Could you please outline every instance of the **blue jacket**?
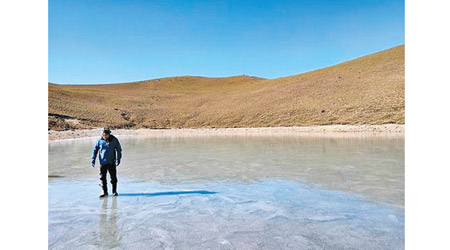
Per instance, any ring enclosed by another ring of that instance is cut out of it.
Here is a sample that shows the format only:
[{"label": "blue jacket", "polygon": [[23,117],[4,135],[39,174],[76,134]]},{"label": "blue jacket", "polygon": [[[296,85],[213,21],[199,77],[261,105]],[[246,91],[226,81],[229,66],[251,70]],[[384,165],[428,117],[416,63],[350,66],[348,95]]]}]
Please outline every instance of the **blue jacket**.
[{"label": "blue jacket", "polygon": [[[112,164],[116,164],[116,165],[120,164],[120,161],[122,156],[121,152],[122,152],[121,146],[118,139],[112,135],[110,135],[108,139],[109,140],[105,140],[101,137],[94,146],[91,159],[91,163],[94,164],[97,156],[98,151],[99,153],[99,159],[100,165]],[[116,156],[116,151],[117,153],[117,159]]]}]

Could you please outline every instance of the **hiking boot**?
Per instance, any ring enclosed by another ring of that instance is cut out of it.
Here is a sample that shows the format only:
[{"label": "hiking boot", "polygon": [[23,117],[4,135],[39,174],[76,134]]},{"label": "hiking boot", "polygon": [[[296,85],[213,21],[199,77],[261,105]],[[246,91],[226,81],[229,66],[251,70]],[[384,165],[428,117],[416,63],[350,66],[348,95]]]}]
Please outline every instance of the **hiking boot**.
[{"label": "hiking boot", "polygon": [[119,193],[115,192],[114,191],[113,196],[118,196],[118,194]]},{"label": "hiking boot", "polygon": [[[117,193],[117,182],[111,182],[112,184],[112,193],[115,194]],[[113,195],[116,196],[118,195]]]},{"label": "hiking boot", "polygon": [[108,195],[108,193],[103,193],[99,195],[99,198],[107,197]]}]

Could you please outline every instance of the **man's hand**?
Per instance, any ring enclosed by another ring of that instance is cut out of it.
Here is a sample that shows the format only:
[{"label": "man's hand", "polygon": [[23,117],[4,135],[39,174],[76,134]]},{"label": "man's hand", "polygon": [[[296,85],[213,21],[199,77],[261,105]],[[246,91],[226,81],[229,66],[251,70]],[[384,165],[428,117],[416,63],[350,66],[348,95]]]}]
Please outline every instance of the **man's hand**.
[{"label": "man's hand", "polygon": [[120,165],[120,161],[116,161],[116,166],[119,166]]},{"label": "man's hand", "polygon": [[93,163],[91,163],[91,165],[94,169],[95,168],[95,164]]}]

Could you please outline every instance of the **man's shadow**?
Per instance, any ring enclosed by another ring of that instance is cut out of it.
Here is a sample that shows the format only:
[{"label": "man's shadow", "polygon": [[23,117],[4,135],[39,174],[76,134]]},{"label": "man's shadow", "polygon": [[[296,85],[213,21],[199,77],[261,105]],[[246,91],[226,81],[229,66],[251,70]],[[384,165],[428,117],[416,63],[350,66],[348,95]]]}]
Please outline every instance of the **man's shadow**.
[{"label": "man's shadow", "polygon": [[119,196],[149,196],[147,197],[156,196],[167,196],[172,195],[191,194],[216,194],[217,192],[208,191],[202,190],[197,190],[195,191],[180,191],[164,192],[146,193],[119,193],[118,197]]}]

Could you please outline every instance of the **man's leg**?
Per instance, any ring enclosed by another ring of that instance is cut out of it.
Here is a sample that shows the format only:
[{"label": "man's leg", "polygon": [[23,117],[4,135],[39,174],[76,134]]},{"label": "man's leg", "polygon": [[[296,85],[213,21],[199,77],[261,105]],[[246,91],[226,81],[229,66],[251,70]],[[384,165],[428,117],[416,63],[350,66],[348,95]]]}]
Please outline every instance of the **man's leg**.
[{"label": "man's leg", "polygon": [[116,166],[115,164],[111,164],[110,166],[109,164],[108,170],[111,178],[111,182],[113,191],[112,191],[115,196],[117,195],[117,181],[118,183],[117,176]]},{"label": "man's leg", "polygon": [[99,172],[100,177],[100,181],[101,181],[99,185],[102,187],[103,191],[103,195],[107,195],[108,194],[107,189],[107,182],[106,178],[107,172],[107,165],[101,165],[100,168],[100,174]]}]

